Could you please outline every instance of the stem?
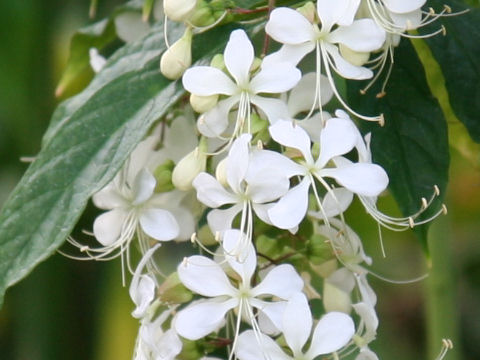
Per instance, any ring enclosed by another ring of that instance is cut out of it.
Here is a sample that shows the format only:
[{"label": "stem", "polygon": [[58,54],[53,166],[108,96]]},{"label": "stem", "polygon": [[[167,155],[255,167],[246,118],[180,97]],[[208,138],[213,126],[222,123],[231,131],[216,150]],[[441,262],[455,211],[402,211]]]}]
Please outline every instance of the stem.
[{"label": "stem", "polygon": [[445,359],[452,360],[461,360],[461,348],[458,334],[459,332],[456,295],[456,276],[452,259],[452,252],[450,240],[450,229],[449,218],[446,216],[439,218],[433,223],[429,232],[428,241],[430,252],[431,269],[426,284],[425,292],[426,298],[425,302],[428,351],[428,359],[434,359],[439,352],[442,344],[442,339],[450,339],[453,343],[454,347],[448,353]]}]

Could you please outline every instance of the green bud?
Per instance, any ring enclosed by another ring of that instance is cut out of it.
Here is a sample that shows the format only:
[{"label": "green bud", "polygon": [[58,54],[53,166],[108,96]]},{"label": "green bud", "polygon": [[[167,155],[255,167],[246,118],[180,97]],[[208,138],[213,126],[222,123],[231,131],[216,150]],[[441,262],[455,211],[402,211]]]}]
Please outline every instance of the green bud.
[{"label": "green bud", "polygon": [[251,132],[253,134],[257,133],[266,128],[268,128],[269,122],[265,119],[264,119],[257,114],[256,113],[252,113],[250,118]]},{"label": "green bud", "polygon": [[316,18],[317,14],[317,10],[315,4],[312,2],[307,2],[306,4],[298,8],[297,7],[297,11],[301,13],[309,22],[313,24],[317,23]]},{"label": "green bud", "polygon": [[192,59],[191,56],[192,30],[187,27],[183,36],[167,49],[161,58],[160,67],[161,73],[167,78],[171,80],[175,80],[181,77],[187,68],[191,66]]},{"label": "green bud", "polygon": [[192,292],[183,285],[180,280],[177,272],[174,272],[162,283],[158,290],[159,298],[162,302],[166,303],[170,303],[177,304],[190,302],[192,300],[193,296]]},{"label": "green bud", "polygon": [[357,52],[352,50],[346,46],[342,44],[341,43],[339,47],[342,57],[350,63],[356,66],[362,66],[369,60],[370,54],[369,52]]},{"label": "green bud", "polygon": [[202,113],[204,113],[212,109],[218,102],[218,96],[217,94],[209,96],[201,96],[193,94],[191,94],[190,97],[190,103],[195,112]]},{"label": "green bud", "polygon": [[210,66],[214,67],[223,71],[227,70],[226,69],[224,58],[223,54],[216,54],[212,59],[210,63]]},{"label": "green bud", "polygon": [[200,27],[205,27],[213,24],[216,20],[213,14],[212,8],[204,0],[200,0],[191,16],[190,15],[189,21],[193,26]]},{"label": "green bud", "polygon": [[172,176],[172,172],[175,165],[172,160],[168,160],[157,167],[154,172],[154,177],[156,178],[157,182],[155,190],[156,193],[166,192],[170,191],[174,189],[174,187],[171,180]]},{"label": "green bud", "polygon": [[256,57],[255,57],[250,69],[250,73],[251,71],[252,73],[260,69],[261,63],[262,65],[262,60],[260,58]]}]

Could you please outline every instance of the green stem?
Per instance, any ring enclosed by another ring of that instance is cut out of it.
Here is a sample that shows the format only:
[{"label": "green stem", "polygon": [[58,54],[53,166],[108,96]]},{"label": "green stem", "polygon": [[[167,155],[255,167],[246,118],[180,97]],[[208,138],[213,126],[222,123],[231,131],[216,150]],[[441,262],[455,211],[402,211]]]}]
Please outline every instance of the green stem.
[{"label": "green stem", "polygon": [[452,258],[451,242],[449,218],[445,216],[439,218],[432,224],[428,238],[428,243],[430,251],[431,269],[426,284],[426,299],[425,303],[427,320],[426,324],[427,328],[428,358],[432,360],[436,358],[442,346],[442,339],[450,339],[453,343],[453,349],[450,350],[445,358],[449,360],[461,360],[461,351],[458,333],[458,318],[456,296],[456,279]]}]

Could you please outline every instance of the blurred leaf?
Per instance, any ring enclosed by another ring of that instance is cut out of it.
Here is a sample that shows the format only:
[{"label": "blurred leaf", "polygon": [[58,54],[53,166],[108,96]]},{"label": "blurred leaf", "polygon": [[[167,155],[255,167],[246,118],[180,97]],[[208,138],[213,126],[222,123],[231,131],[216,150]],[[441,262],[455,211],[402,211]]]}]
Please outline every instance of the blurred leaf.
[{"label": "blurred leaf", "polygon": [[116,38],[114,22],[109,19],[105,19],[81,29],[76,32],[72,39],[70,47],[70,54],[67,66],[57,86],[55,94],[59,98],[73,87],[79,79],[85,79],[88,81],[94,74],[89,62],[89,48],[94,48],[101,49]]},{"label": "blurred leaf", "polygon": [[[452,108],[460,121],[466,126],[470,135],[476,142],[480,142],[480,89],[478,85],[480,81],[480,27],[480,8],[475,8],[462,15],[442,17],[430,26],[419,29],[422,34],[434,31],[442,24],[446,27],[446,36],[434,36],[426,40],[435,58],[441,67]],[[448,2],[454,12],[463,10],[467,8],[461,1],[453,0]],[[442,9],[444,2],[440,0],[432,0],[430,5],[437,9]]]},{"label": "blurred leaf", "polygon": [[[155,27],[151,35],[135,44],[127,45],[117,53],[87,89],[76,97],[61,105],[54,115],[53,123],[44,141],[43,148],[7,201],[0,215],[0,303],[6,289],[28,274],[38,263],[48,257],[66,238],[77,221],[91,196],[105,186],[118,171],[127,157],[157,119],[163,116],[184,93],[180,81],[170,82],[158,72],[159,56],[165,45],[160,31]],[[231,27],[222,26],[198,37],[193,53],[194,59],[206,62],[216,53],[222,50],[227,41]],[[135,57],[142,59],[144,65],[133,64]]]},{"label": "blurred leaf", "polygon": [[[394,67],[387,88],[387,94],[384,98],[376,99],[375,94],[380,92],[381,83],[377,82],[367,95],[360,95],[359,91],[363,86],[358,82],[349,82],[348,87],[349,100],[353,108],[365,114],[385,114],[385,126],[381,127],[375,123],[361,122],[361,128],[364,133],[371,132],[373,160],[387,171],[390,181],[389,187],[405,216],[415,213],[421,208],[421,197],[429,198],[433,192],[434,185],[438,186],[441,192],[441,200],[448,181],[449,154],[446,122],[437,101],[433,98],[427,85],[423,68],[409,41],[403,38],[400,45],[396,50]],[[414,227],[424,249],[428,252],[426,240],[428,224]],[[438,210],[441,201],[437,201],[431,209],[424,214],[427,216]]]}]

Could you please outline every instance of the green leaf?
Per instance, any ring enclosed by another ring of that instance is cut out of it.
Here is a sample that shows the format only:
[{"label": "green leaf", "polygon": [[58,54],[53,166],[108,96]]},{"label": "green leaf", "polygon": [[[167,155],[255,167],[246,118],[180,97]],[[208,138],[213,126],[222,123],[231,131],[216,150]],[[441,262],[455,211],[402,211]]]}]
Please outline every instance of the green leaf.
[{"label": "green leaf", "polygon": [[[362,113],[370,115],[384,113],[386,126],[382,127],[375,123],[361,122],[361,128],[364,133],[372,132],[371,148],[374,162],[378,163],[387,171],[390,181],[389,187],[405,216],[415,213],[421,208],[421,197],[429,198],[434,190],[434,185],[438,186],[441,192],[440,196],[425,216],[431,215],[439,209],[448,180],[449,154],[446,122],[438,103],[431,94],[426,81],[422,65],[408,40],[402,38],[401,45],[396,49],[394,67],[387,88],[387,95],[379,100],[374,96],[380,92],[381,82],[376,84],[367,95],[360,95],[359,91],[363,86],[357,82],[349,82],[348,87],[349,100],[352,107]],[[414,227],[424,249],[428,253],[426,240],[427,225]]]},{"label": "green leaf", "polygon": [[[91,196],[107,184],[118,171],[129,154],[146,134],[154,122],[165,114],[174,103],[185,94],[180,81],[170,82],[159,73],[159,56],[165,46],[162,36],[162,24],[158,24],[146,38],[134,44],[128,45],[117,52],[84,92],[62,104],[55,113],[52,124],[43,142],[43,148],[5,204],[0,215],[0,303],[6,289],[28,274],[38,263],[48,257],[66,238],[79,218]],[[192,57],[200,62],[207,62],[216,52],[221,52],[228,39],[231,26],[223,26],[196,38]]]},{"label": "green leaf", "polygon": [[[480,142],[480,89],[478,85],[480,81],[480,27],[480,8],[473,8],[467,13],[456,16],[443,17],[429,26],[419,29],[420,33],[425,34],[433,31],[443,24],[446,30],[446,36],[437,35],[426,40],[435,58],[441,67],[452,108],[459,119],[466,127],[473,141]],[[454,12],[468,9],[462,2],[457,0],[453,0],[448,2]],[[444,2],[440,0],[432,0],[430,5],[437,9],[442,9]]]}]

